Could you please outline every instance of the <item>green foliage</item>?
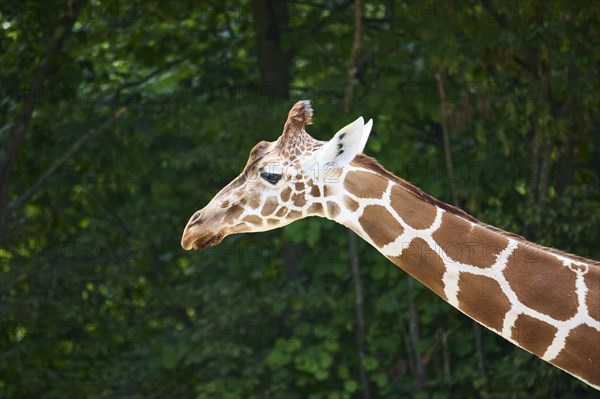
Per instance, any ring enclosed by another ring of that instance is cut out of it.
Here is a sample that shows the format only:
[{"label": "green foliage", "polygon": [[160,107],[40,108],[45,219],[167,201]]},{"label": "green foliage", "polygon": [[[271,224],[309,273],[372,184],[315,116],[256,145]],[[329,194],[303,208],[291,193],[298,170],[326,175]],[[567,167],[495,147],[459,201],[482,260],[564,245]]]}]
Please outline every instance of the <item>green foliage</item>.
[{"label": "green foliage", "polygon": [[[364,1],[363,38],[351,115],[341,116],[341,105],[352,38],[352,1],[288,3],[288,25],[280,39],[282,48],[290,54],[290,100],[260,92],[261,78],[251,1],[69,1],[10,1],[0,4],[1,154],[3,158],[37,70],[44,59],[54,65],[37,91],[35,109],[11,177],[2,176],[10,201],[18,199],[75,141],[103,123],[122,105],[129,111],[102,134],[86,143],[1,227],[7,233],[0,250],[0,393],[6,398],[192,398],[361,398],[355,335],[355,303],[346,229],[322,218],[299,221],[280,231],[229,237],[218,247],[201,252],[185,253],[179,246],[180,234],[190,215],[240,172],[254,143],[277,138],[290,105],[299,98],[313,98],[316,123],[307,130],[318,139],[326,139],[358,114],[376,120],[366,153],[377,157],[385,167],[446,202],[451,200],[442,140],[440,101],[435,74],[444,75],[450,113],[455,182],[461,206],[483,221],[526,236],[534,241],[596,259],[600,258],[600,152],[598,129],[600,6],[589,2],[464,2]],[[407,276],[365,243],[359,242],[367,327],[365,364],[373,397],[492,398],[592,398],[595,392],[574,378],[483,330],[485,374],[479,375],[471,321],[417,283],[409,289]],[[62,49],[54,50],[66,18],[76,9],[82,10]],[[413,346],[408,303],[413,300],[419,312],[420,340]],[[426,367],[423,391],[417,395],[414,356],[419,356]],[[450,373],[444,372],[444,333]]]}]

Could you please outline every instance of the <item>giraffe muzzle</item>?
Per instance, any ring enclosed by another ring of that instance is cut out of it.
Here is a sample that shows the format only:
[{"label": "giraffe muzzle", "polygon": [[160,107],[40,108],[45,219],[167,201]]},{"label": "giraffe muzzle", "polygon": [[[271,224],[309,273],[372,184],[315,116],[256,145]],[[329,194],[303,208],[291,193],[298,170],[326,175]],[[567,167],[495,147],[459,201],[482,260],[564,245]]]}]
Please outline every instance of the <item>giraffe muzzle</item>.
[{"label": "giraffe muzzle", "polygon": [[202,236],[199,236],[190,231],[189,232],[187,228],[184,232],[181,243],[182,247],[186,250],[195,249],[200,250],[213,247],[221,243],[224,237],[224,233],[211,234],[213,233]]}]

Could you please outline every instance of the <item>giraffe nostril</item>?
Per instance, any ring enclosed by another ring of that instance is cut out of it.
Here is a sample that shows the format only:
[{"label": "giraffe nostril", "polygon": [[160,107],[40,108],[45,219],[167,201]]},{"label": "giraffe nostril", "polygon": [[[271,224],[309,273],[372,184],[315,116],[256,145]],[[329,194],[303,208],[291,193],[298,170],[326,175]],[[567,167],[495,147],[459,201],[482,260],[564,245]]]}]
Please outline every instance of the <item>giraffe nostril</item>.
[{"label": "giraffe nostril", "polygon": [[201,212],[199,211],[197,211],[192,217],[192,218],[189,223],[191,225],[199,223],[201,223],[202,219],[200,216],[201,216]]}]

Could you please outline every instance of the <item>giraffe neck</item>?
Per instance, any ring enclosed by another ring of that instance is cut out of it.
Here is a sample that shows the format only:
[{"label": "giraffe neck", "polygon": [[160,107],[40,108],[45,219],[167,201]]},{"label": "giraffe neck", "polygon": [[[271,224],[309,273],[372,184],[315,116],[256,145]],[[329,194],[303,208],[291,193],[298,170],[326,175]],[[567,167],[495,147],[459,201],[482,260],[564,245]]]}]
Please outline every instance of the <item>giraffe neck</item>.
[{"label": "giraffe neck", "polygon": [[368,157],[360,155],[343,171],[341,189],[334,194],[340,207],[326,216],[352,229],[394,263],[462,312],[486,327],[522,348],[557,366],[600,390],[600,263],[588,260],[528,242],[523,238],[483,224],[464,212],[434,199],[408,183],[394,176]]}]

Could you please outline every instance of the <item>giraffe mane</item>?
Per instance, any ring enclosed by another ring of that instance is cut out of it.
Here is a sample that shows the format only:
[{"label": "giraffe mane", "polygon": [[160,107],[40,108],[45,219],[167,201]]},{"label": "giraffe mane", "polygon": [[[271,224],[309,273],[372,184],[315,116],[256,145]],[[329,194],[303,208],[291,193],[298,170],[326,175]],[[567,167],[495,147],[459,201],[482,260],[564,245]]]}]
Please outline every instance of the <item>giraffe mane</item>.
[{"label": "giraffe mane", "polygon": [[356,156],[352,162],[375,173],[393,181],[399,184],[400,186],[419,199],[431,204],[488,230],[521,243],[526,243],[529,245],[533,245],[548,252],[567,258],[571,260],[588,264],[595,267],[600,267],[600,262],[587,258],[562,251],[554,248],[542,246],[542,245],[528,241],[525,237],[482,222],[465,211],[455,206],[446,203],[428,194],[418,187],[395,175],[383,167],[377,160],[362,153]]}]

